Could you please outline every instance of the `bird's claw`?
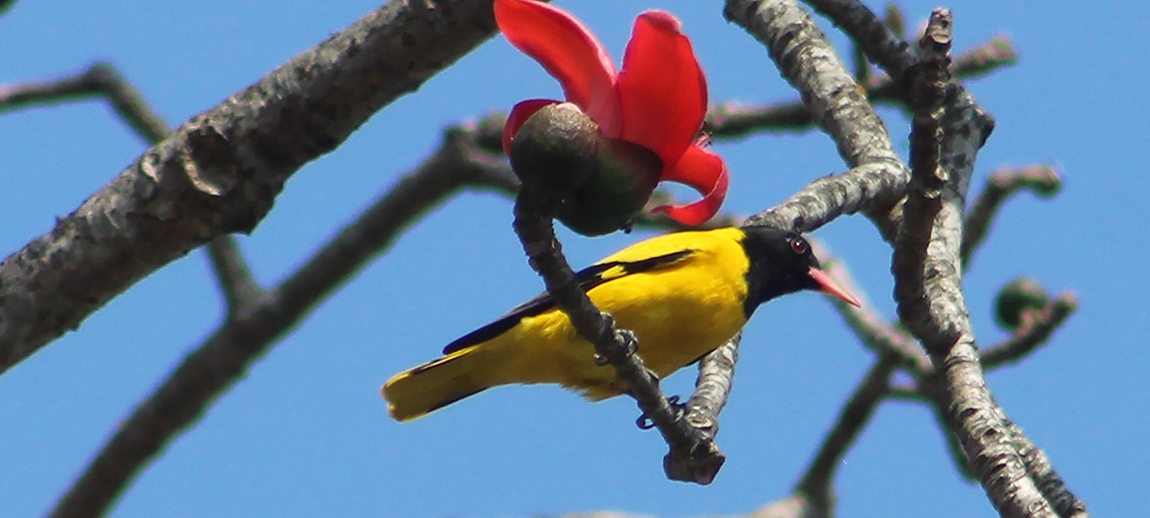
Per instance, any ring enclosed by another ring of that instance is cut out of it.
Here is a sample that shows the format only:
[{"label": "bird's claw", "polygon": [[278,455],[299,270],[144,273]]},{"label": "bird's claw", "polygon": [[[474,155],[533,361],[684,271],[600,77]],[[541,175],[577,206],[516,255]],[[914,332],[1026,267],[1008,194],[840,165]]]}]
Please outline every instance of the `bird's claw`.
[{"label": "bird's claw", "polygon": [[[667,398],[668,403],[674,412],[676,420],[681,418],[685,415],[686,409],[686,403],[680,403],[680,397],[677,395],[673,395]],[[648,430],[656,426],[655,422],[646,413],[642,413],[636,421],[636,425],[643,430]]]},{"label": "bird's claw", "polygon": [[[628,330],[616,330],[616,339],[622,342],[625,348],[624,358],[628,358],[636,354],[638,347],[638,342],[633,333]],[[601,367],[606,366],[612,363],[611,359],[604,355],[596,352],[593,357],[595,364]]]}]

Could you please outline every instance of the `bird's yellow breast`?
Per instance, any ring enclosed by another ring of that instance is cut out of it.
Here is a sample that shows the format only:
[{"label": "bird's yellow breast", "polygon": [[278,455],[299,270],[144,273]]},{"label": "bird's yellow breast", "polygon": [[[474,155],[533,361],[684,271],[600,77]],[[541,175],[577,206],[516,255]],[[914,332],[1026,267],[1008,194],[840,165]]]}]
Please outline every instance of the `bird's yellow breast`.
[{"label": "bird's yellow breast", "polygon": [[[734,336],[746,322],[744,304],[747,294],[746,275],[750,264],[741,243],[744,235],[738,228],[713,231],[675,233],[645,241],[606,258],[598,263],[633,262],[684,250],[692,252],[678,260],[638,273],[627,273],[619,266],[601,274],[610,280],[589,290],[588,295],[597,306],[614,317],[619,327],[633,331],[639,342],[638,352],[647,367],[662,378],[708,353]],[[555,382],[583,391],[588,398],[599,399],[620,394],[627,387],[616,378],[613,368],[595,365],[593,346],[579,337],[565,314],[556,308],[535,316],[525,318],[500,339],[520,350],[522,363],[512,366],[520,376],[529,371],[532,379],[519,382]]]}]

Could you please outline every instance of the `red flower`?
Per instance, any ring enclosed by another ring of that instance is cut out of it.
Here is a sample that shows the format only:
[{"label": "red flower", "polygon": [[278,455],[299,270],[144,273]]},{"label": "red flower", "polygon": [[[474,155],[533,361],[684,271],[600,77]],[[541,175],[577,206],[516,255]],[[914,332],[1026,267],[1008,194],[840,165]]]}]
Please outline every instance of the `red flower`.
[{"label": "red flower", "polygon": [[[660,180],[685,184],[703,194],[703,199],[685,206],[662,206],[655,209],[686,225],[698,225],[708,220],[717,212],[725,197],[729,181],[727,169],[722,159],[704,147],[704,140],[697,138],[707,106],[707,92],[705,78],[687,37],[681,33],[681,22],[671,14],[653,9],[638,16],[624,55],[622,72],[617,72],[610,57],[593,33],[572,15],[556,7],[533,0],[495,0],[494,8],[497,24],[511,44],[536,60],[561,83],[567,100],[580,108],[596,123],[604,136],[637,144],[657,154],[663,163]],[[512,140],[526,120],[543,107],[561,101],[534,99],[521,102],[514,107],[505,126],[503,138],[504,150],[510,153]]]}]

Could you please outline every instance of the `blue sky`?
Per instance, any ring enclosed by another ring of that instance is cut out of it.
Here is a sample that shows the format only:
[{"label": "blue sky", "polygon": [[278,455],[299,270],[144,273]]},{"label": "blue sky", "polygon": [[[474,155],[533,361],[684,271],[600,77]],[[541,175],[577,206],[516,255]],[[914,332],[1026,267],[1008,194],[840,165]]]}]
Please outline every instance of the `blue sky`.
[{"label": "blue sky", "polygon": [[[425,218],[278,346],[142,475],[113,511],[113,516],[418,516],[515,517],[607,509],[670,517],[743,514],[787,494],[871,359],[822,297],[806,293],[761,308],[747,330],[735,390],[718,439],[729,459],[714,484],[705,488],[665,481],[660,467],[665,445],[655,433],[636,430],[634,404],[623,397],[593,405],[551,386],[495,389],[419,421],[402,425],[389,421],[377,387],[393,373],[435,356],[443,344],[497,316],[541,289],[510,230],[510,201],[492,194],[462,194]],[[1029,274],[1051,291],[1074,290],[1081,308],[1047,346],[1025,362],[990,373],[990,388],[1009,414],[1048,455],[1069,484],[1098,516],[1135,515],[1147,486],[1150,352],[1145,339],[1148,238],[1142,194],[1150,191],[1143,158],[1150,115],[1142,91],[1150,80],[1148,23],[1133,1],[1091,6],[1066,1],[1035,8],[1015,1],[954,4],[957,49],[965,49],[1005,32],[1022,54],[1018,66],[968,84],[999,124],[980,157],[975,185],[997,167],[1045,162],[1062,168],[1065,189],[1054,201],[1023,195],[1008,205],[964,283],[979,342],[990,345],[1006,336],[991,319],[991,301],[1002,283]],[[220,322],[222,305],[202,252],[195,252],[149,277],[86,320],[83,325],[0,377],[0,487],[10,516],[43,515],[122,419]],[[173,126],[204,110],[376,7],[379,2],[72,2],[22,0],[0,20],[0,85],[71,74],[102,58],[115,64]],[[442,127],[535,97],[560,96],[558,84],[498,36],[375,117],[337,150],[307,166],[289,181],[274,210],[242,245],[260,282],[275,283],[437,146]],[[46,231],[137,157],[146,147],[103,103],[93,101],[0,114],[0,250],[7,255]],[[840,467],[838,493],[842,516],[993,516],[982,490],[959,479],[928,410],[912,403],[886,403]],[[559,1],[589,24],[618,59],[635,15],[647,8],[665,8],[682,18],[708,76],[712,101],[771,102],[795,98],[758,43],[721,17],[721,2],[667,0],[618,3]],[[774,204],[819,176],[844,169],[829,138],[814,132],[763,136],[716,146],[734,174],[725,210],[746,215]],[[843,218],[816,233],[845,259],[876,308],[892,317],[890,250],[862,218]],[[579,237],[563,234],[571,262],[583,265],[643,236]],[[884,112],[898,149],[905,154],[909,126],[897,114]],[[935,3],[903,2],[912,25],[926,16]],[[687,371],[668,380],[669,391],[687,393],[695,375]]]}]

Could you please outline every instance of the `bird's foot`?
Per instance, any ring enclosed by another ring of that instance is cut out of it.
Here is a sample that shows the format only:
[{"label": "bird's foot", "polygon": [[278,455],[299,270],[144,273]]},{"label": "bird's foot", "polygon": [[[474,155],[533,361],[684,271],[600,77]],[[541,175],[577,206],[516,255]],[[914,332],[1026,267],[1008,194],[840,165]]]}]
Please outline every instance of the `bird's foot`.
[{"label": "bird's foot", "polygon": [[[633,332],[626,330],[615,330],[616,343],[621,343],[624,347],[622,358],[628,358],[636,354],[638,347],[638,341]],[[612,359],[605,355],[596,352],[593,358],[597,366],[606,366],[612,363]]]},{"label": "bird's foot", "polygon": [[[680,419],[685,415],[686,409],[686,404],[680,402],[680,396],[676,395],[673,395],[667,398],[668,403],[671,407],[675,415],[675,419]],[[646,413],[642,413],[636,421],[636,425],[641,429],[648,430],[655,427],[656,425],[652,419]]]}]

